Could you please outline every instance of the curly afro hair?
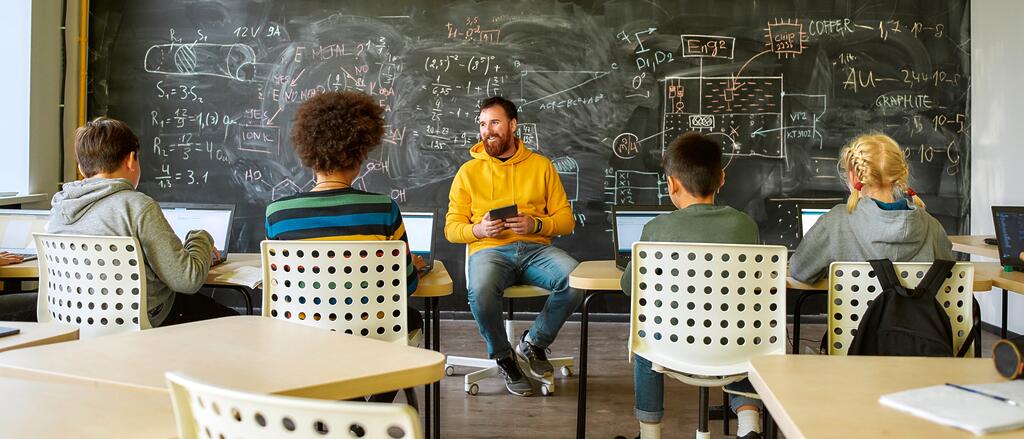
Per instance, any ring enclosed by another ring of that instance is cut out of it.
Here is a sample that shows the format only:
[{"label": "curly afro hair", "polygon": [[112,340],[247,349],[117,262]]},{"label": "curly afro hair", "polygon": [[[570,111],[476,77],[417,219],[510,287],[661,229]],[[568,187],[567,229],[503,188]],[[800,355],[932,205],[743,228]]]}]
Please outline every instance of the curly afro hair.
[{"label": "curly afro hair", "polygon": [[303,165],[311,168],[315,171],[326,172],[344,170],[359,167],[373,148],[380,144],[384,133],[383,109],[369,96],[360,92],[342,91],[318,94],[301,105],[298,110],[293,121],[291,131],[291,139],[295,151]]}]

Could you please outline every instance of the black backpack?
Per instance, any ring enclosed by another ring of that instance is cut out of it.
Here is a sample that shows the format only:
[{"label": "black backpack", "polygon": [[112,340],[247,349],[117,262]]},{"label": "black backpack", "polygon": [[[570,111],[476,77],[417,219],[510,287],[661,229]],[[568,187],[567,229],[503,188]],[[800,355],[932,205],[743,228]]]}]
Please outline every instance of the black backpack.
[{"label": "black backpack", "polygon": [[942,306],[935,299],[935,295],[951,272],[954,262],[946,260],[936,260],[916,288],[909,290],[901,285],[891,261],[883,259],[869,261],[882,289],[881,293],[870,303],[862,318],[848,352],[853,355],[952,357],[955,353],[961,357],[966,354],[975,336],[976,328],[972,328],[959,352],[954,351],[952,330],[949,318]]}]

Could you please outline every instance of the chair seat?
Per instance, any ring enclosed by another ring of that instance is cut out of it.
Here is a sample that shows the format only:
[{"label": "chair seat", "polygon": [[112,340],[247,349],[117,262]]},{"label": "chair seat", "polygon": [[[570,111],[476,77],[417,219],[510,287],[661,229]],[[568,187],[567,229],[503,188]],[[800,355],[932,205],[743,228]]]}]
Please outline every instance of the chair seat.
[{"label": "chair seat", "polygon": [[505,289],[503,293],[503,297],[508,298],[519,298],[538,297],[547,296],[551,293],[547,290],[536,286],[524,285],[515,285]]},{"label": "chair seat", "polygon": [[660,365],[652,362],[652,370],[670,377],[684,383],[695,386],[702,387],[721,387],[742,380],[747,377],[746,373],[736,375],[718,376],[693,375],[667,369]]}]

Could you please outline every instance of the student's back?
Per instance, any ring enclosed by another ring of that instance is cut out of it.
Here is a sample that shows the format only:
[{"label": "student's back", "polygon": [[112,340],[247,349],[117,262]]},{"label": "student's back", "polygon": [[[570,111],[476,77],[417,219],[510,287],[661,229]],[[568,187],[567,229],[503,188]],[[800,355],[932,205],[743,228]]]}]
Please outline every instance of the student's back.
[{"label": "student's back", "polygon": [[[760,244],[758,226],[748,215],[731,207],[708,204],[695,204],[678,210],[660,215],[646,224],[641,234],[640,241],[653,242],[688,242],[734,244]],[[621,280],[621,287],[628,295],[631,291],[631,261]]]}]

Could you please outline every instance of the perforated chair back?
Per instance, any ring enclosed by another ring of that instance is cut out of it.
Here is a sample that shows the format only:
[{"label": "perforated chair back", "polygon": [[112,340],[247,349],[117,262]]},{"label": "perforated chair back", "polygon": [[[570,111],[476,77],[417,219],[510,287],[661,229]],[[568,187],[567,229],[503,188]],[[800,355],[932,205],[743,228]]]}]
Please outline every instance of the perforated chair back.
[{"label": "perforated chair back", "polygon": [[215,438],[297,438],[352,437],[409,439],[422,438],[417,412],[407,405],[355,402],[340,402],[271,395],[255,394],[222,388],[197,381],[183,373],[169,372],[165,375],[170,389],[179,434],[182,439]]},{"label": "perforated chair back", "polygon": [[757,355],[783,354],[785,350],[785,317],[786,247],[775,246],[682,243],[638,242],[633,245],[632,297],[629,348],[631,353],[637,354],[667,369],[686,374],[709,376],[725,376],[747,373],[750,358]]},{"label": "perforated chair back", "polygon": [[[873,300],[882,291],[871,265],[866,262],[833,262],[829,269],[829,306],[828,351],[829,355],[846,355],[860,324],[860,318]],[[960,349],[973,325],[973,295],[974,267],[972,263],[959,262],[954,265],[950,275],[942,285],[936,295],[936,299],[943,307],[949,317],[954,336],[953,345],[955,351]],[[893,263],[894,268],[903,287],[915,288],[930,268],[931,263],[905,263]]]},{"label": "perforated chair back", "polygon": [[39,322],[57,321],[78,326],[80,339],[151,328],[147,312],[146,273],[140,247],[135,237],[69,235],[34,233],[38,253],[39,273],[39,293],[37,301],[37,318]]},{"label": "perforated chair back", "polygon": [[263,315],[304,324],[372,338],[384,341],[406,344],[408,332],[407,323],[406,243],[402,241],[278,241],[266,240],[261,243],[264,293],[263,298]]}]

